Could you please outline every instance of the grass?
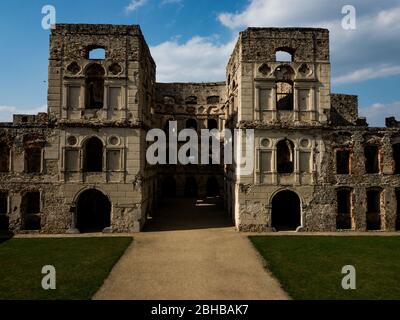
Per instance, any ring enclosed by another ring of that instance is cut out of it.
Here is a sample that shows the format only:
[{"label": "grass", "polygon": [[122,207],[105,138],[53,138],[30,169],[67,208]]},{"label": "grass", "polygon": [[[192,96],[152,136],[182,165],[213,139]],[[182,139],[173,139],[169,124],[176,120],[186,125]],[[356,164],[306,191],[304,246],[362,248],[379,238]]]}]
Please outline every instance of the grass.
[{"label": "grass", "polygon": [[[115,264],[132,241],[131,237],[109,237],[105,238],[26,238],[12,239],[0,243],[0,300],[7,300],[13,299],[18,300],[83,300],[90,299],[101,285]],[[56,269],[56,290],[44,290],[41,286],[41,281],[44,276],[41,272],[43,265],[53,265]]]},{"label": "grass", "polygon": [[[250,240],[266,261],[268,268],[280,282],[283,288],[293,299],[308,300],[316,300],[321,299],[334,300],[338,299],[385,300],[400,299],[400,237],[388,237],[366,236],[359,237],[309,236],[251,236]],[[344,290],[341,285],[342,280],[345,275],[341,273],[342,267],[346,265],[353,265],[356,269],[356,290]]]}]

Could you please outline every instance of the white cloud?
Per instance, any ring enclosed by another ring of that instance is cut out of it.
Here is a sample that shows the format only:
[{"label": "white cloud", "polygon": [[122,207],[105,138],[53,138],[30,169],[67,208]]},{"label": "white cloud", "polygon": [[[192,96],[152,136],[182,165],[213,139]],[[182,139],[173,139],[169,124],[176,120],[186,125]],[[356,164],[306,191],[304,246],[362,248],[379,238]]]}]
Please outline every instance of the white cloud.
[{"label": "white cloud", "polygon": [[332,71],[337,83],[352,82],[398,74],[400,63],[398,57],[400,53],[400,41],[398,41],[400,32],[400,0],[387,0],[383,2],[377,2],[373,0],[354,0],[350,3],[356,8],[356,30],[344,30],[341,23],[344,16],[341,12],[343,6],[349,3],[343,0],[336,1],[326,0],[303,0],[300,6],[298,0],[251,0],[246,8],[241,12],[232,13],[226,12],[218,16],[219,21],[234,32],[249,26],[260,27],[322,27],[330,29]]},{"label": "white cloud", "polygon": [[35,115],[40,112],[46,112],[47,110],[47,105],[39,106],[41,107],[27,108],[20,108],[13,106],[8,106],[0,105],[0,122],[12,122],[13,114],[33,114]]},{"label": "white cloud", "polygon": [[381,65],[379,66],[369,67],[361,69],[355,70],[347,74],[336,77],[331,80],[335,84],[347,83],[358,82],[373,79],[390,76],[399,75],[400,73],[400,65],[396,66],[390,65]]},{"label": "white cloud", "polygon": [[136,10],[140,7],[146,4],[147,2],[147,0],[131,0],[130,4],[129,5],[125,7],[125,11],[128,13],[132,12]]},{"label": "white cloud", "polygon": [[156,62],[157,66],[157,81],[164,82],[171,82],[178,81],[182,82],[216,81],[221,81],[225,79],[225,68],[230,55],[233,51],[235,40],[224,44],[216,44],[214,38],[206,38],[197,36],[182,44],[178,43],[177,39],[170,40],[150,48],[152,55]]},{"label": "white cloud", "polygon": [[[327,0],[303,0],[300,6],[298,0],[250,0],[247,7],[241,12],[231,13],[225,12],[218,15],[218,19],[223,25],[232,30],[232,37],[237,36],[238,32],[249,26],[276,27],[324,27],[330,29],[332,73],[334,83],[347,83],[390,76],[399,74],[400,66],[399,58],[400,50],[400,43],[398,39],[400,32],[400,0],[387,0],[383,3],[375,0],[353,0],[352,5],[356,8],[357,18],[357,30],[344,30],[341,24],[343,16],[341,8],[349,2],[342,0],[335,1]],[[198,81],[221,80],[225,79],[225,68],[234,43],[230,40],[223,44],[217,44],[214,38],[204,38],[195,37],[183,44],[171,40],[152,47],[152,52],[157,64],[159,80],[164,81]]]},{"label": "white cloud", "polygon": [[366,117],[369,125],[375,127],[385,127],[385,118],[393,116],[398,120],[400,120],[400,101],[396,101],[388,104],[379,103],[375,103],[369,106],[365,107],[361,107],[359,110],[360,116]]}]

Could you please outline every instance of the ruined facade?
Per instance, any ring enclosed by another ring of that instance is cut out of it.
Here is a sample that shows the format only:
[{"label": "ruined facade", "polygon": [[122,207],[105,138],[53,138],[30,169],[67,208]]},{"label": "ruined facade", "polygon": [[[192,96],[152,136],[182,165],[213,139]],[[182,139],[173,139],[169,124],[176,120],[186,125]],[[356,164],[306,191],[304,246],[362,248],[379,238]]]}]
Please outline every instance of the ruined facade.
[{"label": "ruined facade", "polygon": [[[35,115],[15,115],[12,123],[0,123],[0,229],[15,232],[59,233],[100,231],[109,232],[140,232],[161,197],[221,197],[238,230],[247,231],[295,230],[302,231],[373,230],[395,231],[400,229],[400,123],[394,118],[386,118],[386,128],[369,128],[364,118],[358,118],[357,97],[330,93],[329,32],[324,29],[298,28],[249,28],[241,33],[226,70],[226,81],[218,83],[155,83],[156,67],[139,26],[91,25],[72,25],[58,24],[50,36],[48,106],[48,112]],[[159,128],[170,134],[168,127],[170,121],[176,122],[177,129],[190,128],[198,132],[202,129],[255,129],[254,153],[255,165],[252,175],[239,175],[236,165],[212,164],[208,165],[180,164],[150,165],[146,160],[146,134],[152,128]],[[92,57],[94,51],[103,51],[104,57]]]}]

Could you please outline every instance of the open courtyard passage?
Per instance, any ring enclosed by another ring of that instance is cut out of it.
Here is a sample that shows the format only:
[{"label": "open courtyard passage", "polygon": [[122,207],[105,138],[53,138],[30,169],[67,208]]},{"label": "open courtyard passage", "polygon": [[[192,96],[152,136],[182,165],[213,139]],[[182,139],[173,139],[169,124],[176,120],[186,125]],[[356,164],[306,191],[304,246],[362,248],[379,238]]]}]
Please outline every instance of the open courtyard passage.
[{"label": "open courtyard passage", "polygon": [[[132,241],[132,237],[107,237],[93,238],[30,238],[0,239],[0,300],[17,299],[29,300],[46,299],[55,300],[90,299],[101,285],[114,265]],[[45,275],[41,274],[42,268],[47,265],[53,265],[56,270],[56,290],[44,290],[41,285],[42,279]]]},{"label": "open courtyard passage", "polygon": [[[301,236],[251,236],[250,239],[267,262],[267,267],[280,282],[286,292],[294,299],[400,299],[400,274],[399,270],[400,260],[400,238],[396,236]],[[342,268],[347,265],[353,265],[356,270],[356,290],[343,290],[342,285],[342,279],[347,275],[342,273]]]},{"label": "open courtyard passage", "polygon": [[199,200],[178,199],[170,202],[164,202],[160,212],[148,226],[147,231],[135,235],[135,242],[117,264],[104,284],[94,297],[96,299],[153,299],[159,300],[174,299],[182,300],[187,299],[288,299],[278,282],[265,270],[262,260],[245,235],[236,232],[225,212],[218,202],[214,202],[209,199]]},{"label": "open courtyard passage", "polygon": [[208,197],[203,199],[189,198],[167,198],[161,201],[158,209],[154,216],[146,225],[144,230],[149,232],[154,231],[190,230],[195,229],[220,228],[234,226],[232,219],[229,216],[224,209],[222,199],[218,197]]}]

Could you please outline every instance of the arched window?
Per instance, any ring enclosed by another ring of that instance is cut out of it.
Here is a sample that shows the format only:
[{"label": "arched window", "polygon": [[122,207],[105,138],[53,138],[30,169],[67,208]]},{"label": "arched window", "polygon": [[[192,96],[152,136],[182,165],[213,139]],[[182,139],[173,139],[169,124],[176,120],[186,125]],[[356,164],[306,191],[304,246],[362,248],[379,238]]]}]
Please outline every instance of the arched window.
[{"label": "arched window", "polygon": [[277,145],[277,167],[278,173],[293,173],[294,171],[294,145],[290,140],[284,139],[286,140],[281,140]]},{"label": "arched window", "polygon": [[84,149],[84,164],[83,168],[84,172],[102,172],[103,168],[103,143],[97,137],[92,137],[85,142]]},{"label": "arched window", "polygon": [[87,109],[99,109],[103,108],[104,102],[104,76],[105,72],[102,66],[98,64],[92,64],[86,71],[85,75],[86,79],[85,78],[86,92],[86,98],[85,100]]},{"label": "arched window", "polygon": [[186,128],[189,129],[195,129],[193,130],[197,131],[197,121],[194,119],[188,119],[186,122]]},{"label": "arched window", "polygon": [[276,83],[276,109],[279,110],[289,110],[287,111],[293,110],[293,83],[290,81],[280,81]]},{"label": "arched window", "polygon": [[275,60],[278,62],[293,62],[293,51],[289,49],[281,48],[283,49],[277,49],[275,53]]},{"label": "arched window", "polygon": [[88,49],[87,58],[90,60],[104,60],[106,55],[106,52],[104,48],[100,47],[93,47]]},{"label": "arched window", "polygon": [[207,128],[210,130],[214,129],[218,129],[218,124],[216,119],[208,119],[207,122]]}]

